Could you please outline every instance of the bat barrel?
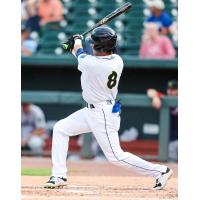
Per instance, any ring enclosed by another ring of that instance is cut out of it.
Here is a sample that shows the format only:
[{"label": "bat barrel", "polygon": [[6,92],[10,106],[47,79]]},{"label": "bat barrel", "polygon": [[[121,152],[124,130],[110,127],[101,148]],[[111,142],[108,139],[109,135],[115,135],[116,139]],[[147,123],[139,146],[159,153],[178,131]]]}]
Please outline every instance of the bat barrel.
[{"label": "bat barrel", "polygon": [[[84,36],[96,28],[104,24],[105,24],[110,21],[114,18],[120,15],[125,12],[132,7],[132,4],[129,2],[126,3],[119,8],[115,10],[111,13],[109,14],[105,17],[92,27],[80,35]],[[66,43],[64,44],[63,45],[63,49],[67,49],[68,48],[68,44]]]},{"label": "bat barrel", "polygon": [[123,6],[122,4],[122,7],[118,8],[123,11],[124,11],[131,8],[132,6],[133,5],[129,2],[125,3]]},{"label": "bat barrel", "polygon": [[129,2],[126,3],[119,8],[114,11],[105,17],[101,20],[94,26],[80,35],[84,36],[91,31],[100,26],[104,24],[105,24],[111,20],[115,17],[122,14],[122,13],[126,11],[132,7],[132,4]]}]

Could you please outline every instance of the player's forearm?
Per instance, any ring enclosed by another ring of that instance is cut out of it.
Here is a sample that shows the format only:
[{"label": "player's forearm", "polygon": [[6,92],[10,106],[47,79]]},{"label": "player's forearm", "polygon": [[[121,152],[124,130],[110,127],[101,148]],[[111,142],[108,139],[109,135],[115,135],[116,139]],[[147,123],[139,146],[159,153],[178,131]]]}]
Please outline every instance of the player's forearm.
[{"label": "player's forearm", "polygon": [[77,56],[77,52],[79,49],[83,49],[82,42],[82,40],[80,39],[76,39],[75,42],[74,47],[72,51],[72,53],[76,58]]},{"label": "player's forearm", "polygon": [[157,97],[161,98],[165,95],[164,94],[160,92],[155,89],[148,89],[147,92],[147,96],[151,98]]},{"label": "player's forearm", "polygon": [[43,128],[39,128],[37,129],[30,134],[31,136],[36,135],[38,135],[39,136],[44,134],[45,133],[45,129]]},{"label": "player's forearm", "polygon": [[21,50],[22,54],[27,56],[31,56],[32,54],[32,52],[28,49],[24,47],[22,47]]},{"label": "player's forearm", "polygon": [[148,89],[147,92],[148,97],[152,98],[157,97],[157,93],[158,91],[154,89]]},{"label": "player's forearm", "polygon": [[154,89],[148,89],[147,92],[148,98],[149,96],[152,100],[152,106],[157,109],[160,109],[161,105],[162,107],[162,103],[161,98],[165,95],[160,92]]}]

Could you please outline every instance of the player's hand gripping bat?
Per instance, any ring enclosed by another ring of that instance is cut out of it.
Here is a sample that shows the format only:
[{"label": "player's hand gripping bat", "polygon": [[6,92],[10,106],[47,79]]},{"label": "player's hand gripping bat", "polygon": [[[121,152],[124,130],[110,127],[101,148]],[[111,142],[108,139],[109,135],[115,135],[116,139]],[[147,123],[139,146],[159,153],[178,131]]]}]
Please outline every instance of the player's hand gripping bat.
[{"label": "player's hand gripping bat", "polygon": [[[109,14],[97,23],[92,27],[83,33],[82,32],[81,37],[83,37],[90,32],[96,28],[104,24],[105,24],[110,21],[114,18],[120,15],[128,10],[132,7],[132,4],[129,2],[126,3],[119,8],[115,10]],[[70,51],[73,46],[74,41],[73,36],[69,38],[68,41],[62,44],[62,48],[66,51]]]}]

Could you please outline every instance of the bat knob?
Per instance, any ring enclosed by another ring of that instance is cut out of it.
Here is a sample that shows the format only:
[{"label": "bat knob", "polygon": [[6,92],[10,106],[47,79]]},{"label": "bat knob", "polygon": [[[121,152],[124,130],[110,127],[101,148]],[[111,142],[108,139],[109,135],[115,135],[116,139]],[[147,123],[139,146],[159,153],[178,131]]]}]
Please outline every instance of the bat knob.
[{"label": "bat knob", "polygon": [[67,44],[63,44],[62,47],[64,50],[67,50],[69,45]]}]

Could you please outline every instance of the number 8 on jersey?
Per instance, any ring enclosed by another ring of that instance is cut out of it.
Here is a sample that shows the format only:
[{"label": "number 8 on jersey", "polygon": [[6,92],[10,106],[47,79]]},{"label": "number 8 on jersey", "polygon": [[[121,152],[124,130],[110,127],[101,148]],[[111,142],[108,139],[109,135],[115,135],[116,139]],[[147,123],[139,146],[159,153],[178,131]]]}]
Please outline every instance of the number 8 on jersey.
[{"label": "number 8 on jersey", "polygon": [[111,71],[113,72],[108,76],[108,80],[107,85],[109,89],[111,89],[116,86],[117,82],[117,73],[115,71]]}]

